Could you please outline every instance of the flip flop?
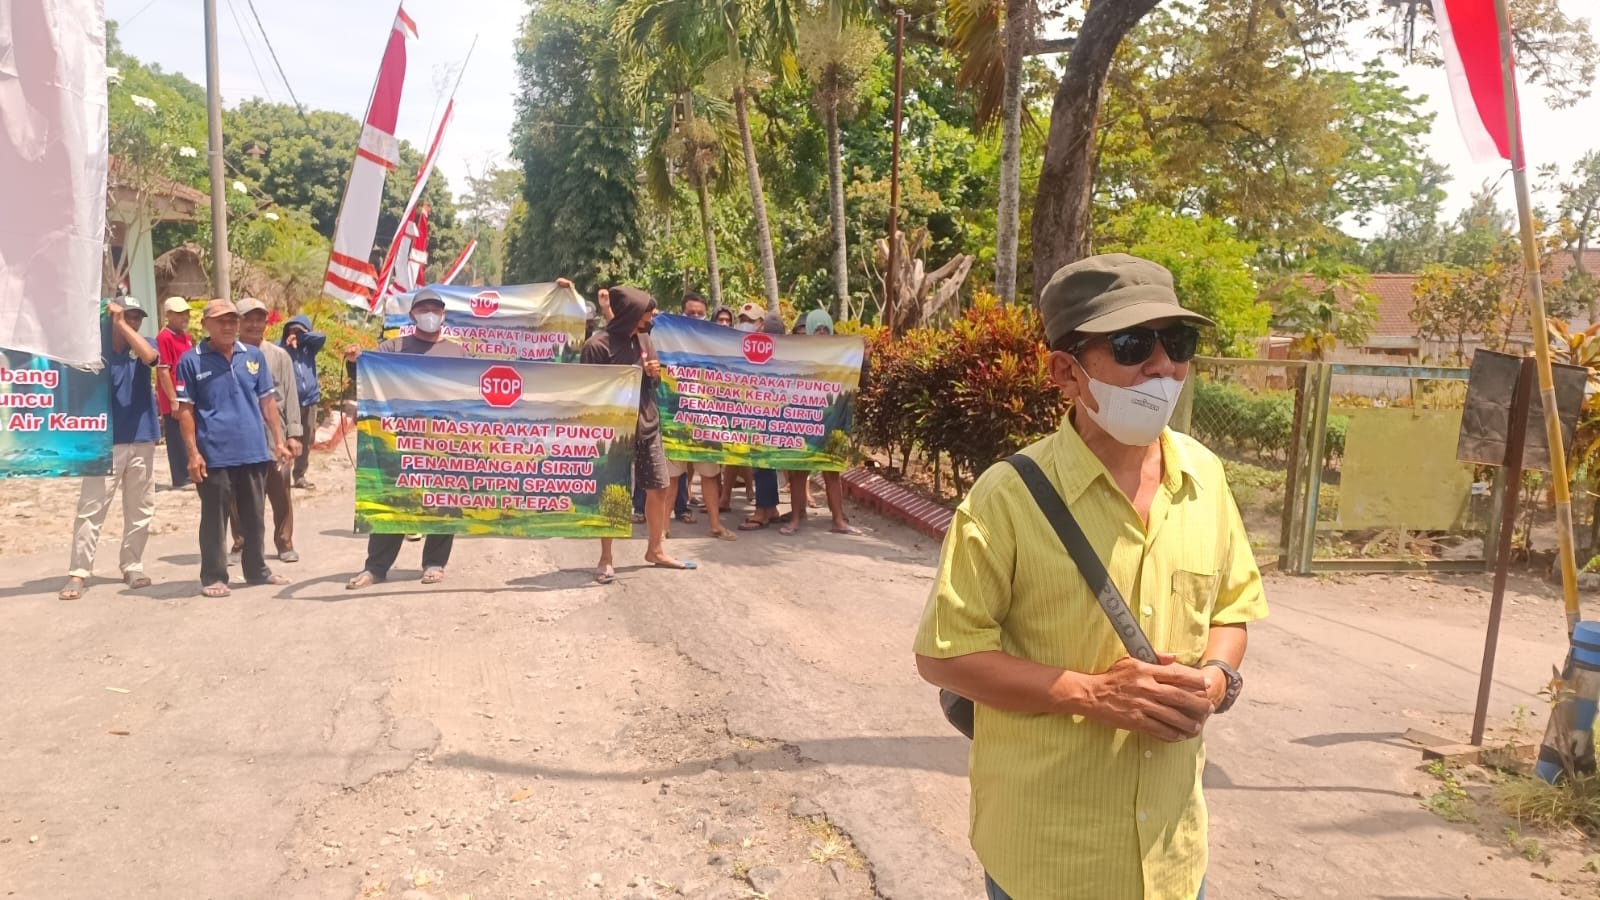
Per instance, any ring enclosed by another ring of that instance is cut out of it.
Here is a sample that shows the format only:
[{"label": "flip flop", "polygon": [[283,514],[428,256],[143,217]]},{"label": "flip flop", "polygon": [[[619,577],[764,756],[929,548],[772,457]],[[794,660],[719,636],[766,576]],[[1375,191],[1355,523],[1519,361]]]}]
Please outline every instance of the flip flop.
[{"label": "flip flop", "polygon": [[693,561],[681,561],[676,565],[663,562],[651,562],[653,567],[679,571],[690,571],[698,569],[698,564]]},{"label": "flip flop", "polygon": [[802,525],[791,522],[782,526],[779,530],[781,535],[788,536],[793,536],[799,533]]},{"label": "flip flop", "polygon": [[210,598],[221,598],[231,596],[231,588],[224,583],[219,582],[204,587],[201,592],[203,596]]},{"label": "flip flop", "polygon": [[737,535],[725,528],[720,528],[710,532],[711,536],[717,539],[725,541],[737,541]]},{"label": "flip flop", "polygon": [[286,576],[274,574],[263,580],[254,580],[247,582],[253,586],[282,586],[290,583],[290,579]]},{"label": "flip flop", "polygon": [[609,585],[615,583],[616,579],[614,572],[597,572],[594,578],[594,582],[599,585]]},{"label": "flip flop", "polygon": [[282,551],[278,555],[279,561],[286,563],[297,563],[300,559],[299,553],[291,549]]},{"label": "flip flop", "polygon": [[125,575],[125,582],[128,588],[132,590],[138,590],[150,587],[153,581],[147,576],[141,573],[136,572]]},{"label": "flip flop", "polygon": [[58,593],[58,600],[68,601],[80,599],[83,593],[85,586],[85,579],[74,576],[69,578],[66,585]]},{"label": "flip flop", "polygon": [[697,518],[692,513],[686,512],[675,516],[676,520],[685,524],[697,524]]},{"label": "flip flop", "polygon": [[633,524],[644,524],[646,521],[646,517],[641,514],[634,514],[632,517]]},{"label": "flip flop", "polygon": [[771,524],[770,520],[747,519],[739,526],[739,530],[747,532],[761,530],[767,528]]},{"label": "flip flop", "polygon": [[422,584],[436,584],[444,580],[445,574],[444,569],[439,567],[429,567],[424,572],[420,580]]},{"label": "flip flop", "polygon": [[842,528],[838,527],[834,527],[830,529],[831,533],[849,536],[863,536],[864,532],[860,529],[852,525],[847,525]]},{"label": "flip flop", "polygon": [[378,581],[382,580],[370,572],[364,571],[349,580],[346,586],[347,590],[354,590],[370,586]]}]

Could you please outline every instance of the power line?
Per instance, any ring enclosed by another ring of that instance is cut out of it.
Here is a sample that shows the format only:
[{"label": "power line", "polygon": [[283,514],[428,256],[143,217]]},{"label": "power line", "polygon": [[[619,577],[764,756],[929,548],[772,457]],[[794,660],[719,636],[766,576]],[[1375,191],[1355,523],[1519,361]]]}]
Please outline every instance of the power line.
[{"label": "power line", "polygon": [[305,117],[304,107],[298,100],[290,84],[262,23],[252,0],[245,0],[260,33],[267,46],[268,51],[284,85],[301,116]]},{"label": "power line", "polygon": [[228,0],[228,6],[238,33],[263,91],[267,96],[269,100],[276,101],[258,65],[251,46],[251,42],[237,14],[236,8],[232,0]]},{"label": "power line", "polygon": [[150,0],[144,6],[127,19],[120,23],[124,27],[129,25],[153,5],[160,0]]}]

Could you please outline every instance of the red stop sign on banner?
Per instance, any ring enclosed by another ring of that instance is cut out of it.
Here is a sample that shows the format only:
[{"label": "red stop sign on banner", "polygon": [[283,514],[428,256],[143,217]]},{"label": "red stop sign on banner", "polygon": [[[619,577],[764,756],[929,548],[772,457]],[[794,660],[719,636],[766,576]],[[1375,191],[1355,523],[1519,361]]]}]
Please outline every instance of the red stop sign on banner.
[{"label": "red stop sign on banner", "polygon": [[508,408],[521,401],[523,385],[521,375],[509,365],[494,365],[485,370],[480,379],[480,390],[484,399],[490,406],[498,408]]},{"label": "red stop sign on banner", "polygon": [[474,317],[490,317],[499,309],[499,296],[497,291],[487,290],[478,293],[471,298],[470,307]]},{"label": "red stop sign on banner", "polygon": [[750,333],[743,339],[742,350],[746,359],[753,364],[763,365],[771,360],[775,352],[775,342],[771,336],[764,333]]}]

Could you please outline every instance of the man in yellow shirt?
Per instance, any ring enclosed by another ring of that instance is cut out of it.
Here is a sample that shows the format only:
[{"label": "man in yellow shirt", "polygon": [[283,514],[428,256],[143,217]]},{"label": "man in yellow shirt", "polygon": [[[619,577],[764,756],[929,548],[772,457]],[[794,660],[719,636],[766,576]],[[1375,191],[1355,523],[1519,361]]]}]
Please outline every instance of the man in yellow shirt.
[{"label": "man in yellow shirt", "polygon": [[1061,430],[1025,449],[1065,501],[1161,659],[1153,665],[1129,657],[1109,620],[1015,469],[1002,463],[989,468],[957,510],[943,547],[939,572],[914,645],[922,677],[976,701],[975,734],[970,759],[972,844],[987,873],[990,900],[1190,900],[1203,897],[1207,861],[1203,729],[1209,716],[1227,710],[1243,687],[1237,670],[1247,649],[1246,623],[1267,615],[1260,575],[1219,459],[1194,440],[1166,428],[1206,319],[1180,306],[1167,269],[1131,255],[1111,254],[1069,264],[1054,275],[1039,301],[1050,352],[1050,379],[1074,402]]}]

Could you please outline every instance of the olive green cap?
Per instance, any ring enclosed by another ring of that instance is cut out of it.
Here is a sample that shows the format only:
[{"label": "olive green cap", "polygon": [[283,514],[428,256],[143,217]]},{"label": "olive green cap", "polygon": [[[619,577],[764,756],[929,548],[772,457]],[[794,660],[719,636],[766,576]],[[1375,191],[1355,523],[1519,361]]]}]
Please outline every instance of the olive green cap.
[{"label": "olive green cap", "polygon": [[1062,337],[1075,332],[1104,334],[1163,319],[1176,319],[1207,326],[1215,324],[1212,320],[1182,307],[1178,300],[1170,272],[1159,264],[1127,254],[1116,253],[1088,257],[1058,269],[1044,289],[1039,304],[1048,342],[1053,344]]}]

